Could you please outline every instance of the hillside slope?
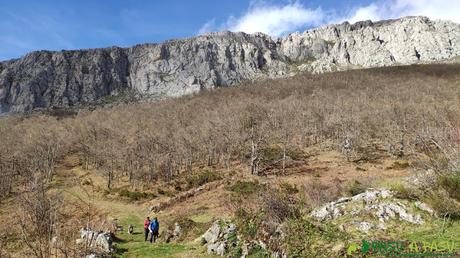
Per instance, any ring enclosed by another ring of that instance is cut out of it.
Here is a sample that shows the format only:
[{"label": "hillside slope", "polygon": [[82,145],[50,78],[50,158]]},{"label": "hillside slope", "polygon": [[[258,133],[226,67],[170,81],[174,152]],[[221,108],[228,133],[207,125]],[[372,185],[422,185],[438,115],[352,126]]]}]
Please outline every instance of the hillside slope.
[{"label": "hillside slope", "polygon": [[226,32],[212,33],[188,39],[174,40],[158,44],[139,45],[129,48],[110,47],[112,48],[53,52],[49,51],[41,51],[33,52],[21,58],[0,63],[0,112],[21,112],[50,107],[66,107],[96,102],[107,96],[125,95],[146,96],[180,96],[220,86],[235,85],[247,80],[288,76],[303,71],[317,73],[345,69],[426,63],[450,60],[460,55],[460,25],[446,21],[432,21],[425,17],[406,17],[396,20],[383,21],[374,23],[370,21],[356,23],[352,25],[346,22],[339,25],[332,25],[299,33],[294,33],[284,38],[275,40],[261,33],[251,34]]},{"label": "hillside slope", "polygon": [[[335,72],[316,75],[306,74],[280,79],[260,81],[157,102],[133,103],[76,112],[49,113],[39,112],[29,115],[0,118],[0,257],[82,257],[98,251],[97,246],[86,245],[80,234],[82,227],[113,236],[113,249],[102,251],[120,257],[214,257],[215,252],[234,257],[267,257],[269,253],[277,257],[347,257],[348,248],[356,249],[363,239],[369,242],[429,243],[460,243],[460,64],[438,64],[389,67]],[[149,215],[158,217],[161,223],[159,244],[151,244],[143,241],[142,220]],[[232,234],[213,234],[200,238],[209,229],[219,229],[234,225]],[[134,225],[134,234],[127,234],[128,224]],[[177,224],[181,227],[180,234],[173,235]],[[456,246],[452,258],[460,252]],[[369,188],[380,189],[377,195]]]}]

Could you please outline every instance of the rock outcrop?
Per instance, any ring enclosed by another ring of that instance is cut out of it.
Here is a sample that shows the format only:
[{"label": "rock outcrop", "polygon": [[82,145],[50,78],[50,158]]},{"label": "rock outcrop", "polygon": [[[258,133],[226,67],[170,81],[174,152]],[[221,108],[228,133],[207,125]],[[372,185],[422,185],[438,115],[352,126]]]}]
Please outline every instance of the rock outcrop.
[{"label": "rock outcrop", "polygon": [[214,253],[220,256],[224,256],[228,249],[235,246],[237,240],[236,231],[236,225],[228,221],[215,221],[211,227],[203,234],[202,238],[202,242],[207,245],[207,250],[210,254]]},{"label": "rock outcrop", "polygon": [[[277,224],[275,232],[271,234],[265,231],[260,238],[248,240],[239,235],[237,225],[227,220],[217,220],[212,225],[199,239],[202,244],[205,245],[209,254],[214,254],[219,256],[234,257],[239,257],[243,258],[248,257],[261,257],[284,258],[288,257],[287,253],[282,249],[281,244],[285,236],[289,232],[284,232],[282,224]],[[269,249],[275,247],[273,250]]]},{"label": "rock outcrop", "polygon": [[226,32],[212,33],[188,39],[168,41],[160,44],[148,44],[125,48],[116,47],[100,49],[52,52],[48,51],[33,52],[19,59],[0,62],[0,112],[21,112],[44,108],[77,106],[88,103],[93,103],[108,96],[120,96],[127,92],[141,96],[179,96],[217,87],[234,85],[244,81],[289,76],[301,71],[316,73],[347,69],[434,62],[450,60],[460,55],[460,25],[452,22],[444,21],[432,21],[425,17],[406,17],[396,20],[376,22],[367,21],[349,24],[332,25],[299,33],[294,33],[280,39],[274,39],[261,33],[251,34]]},{"label": "rock outcrop", "polygon": [[174,224],[174,228],[171,230],[167,230],[164,237],[165,238],[165,242],[168,243],[172,241],[177,240],[183,235],[183,230],[181,226],[178,222],[175,222]]},{"label": "rock outcrop", "polygon": [[[356,229],[364,233],[374,229],[384,231],[390,221],[404,221],[415,225],[419,225],[425,222],[422,216],[427,217],[436,216],[435,212],[426,204],[419,201],[412,203],[407,200],[397,199],[391,191],[386,189],[380,189],[372,190],[350,197],[344,197],[334,202],[327,203],[322,207],[312,212],[311,217],[319,221],[336,221],[343,220],[339,227],[343,230]],[[414,205],[417,209],[413,209]],[[372,221],[364,221],[369,219]]]},{"label": "rock outcrop", "polygon": [[96,252],[98,254],[109,254],[114,252],[114,249],[112,245],[113,241],[113,235],[108,232],[98,231],[87,229],[80,229],[80,238],[76,242],[80,245],[84,245],[90,248],[94,252],[97,258]]},{"label": "rock outcrop", "polygon": [[332,71],[337,69],[379,67],[393,65],[406,65],[420,63],[426,63],[447,60],[460,55],[460,24],[444,21],[432,21],[425,17],[406,17],[401,19],[376,22],[366,21],[353,24],[345,23],[292,34],[281,41],[281,52],[291,60],[302,62],[311,59],[311,63],[300,65],[299,69],[315,72],[321,72]]}]

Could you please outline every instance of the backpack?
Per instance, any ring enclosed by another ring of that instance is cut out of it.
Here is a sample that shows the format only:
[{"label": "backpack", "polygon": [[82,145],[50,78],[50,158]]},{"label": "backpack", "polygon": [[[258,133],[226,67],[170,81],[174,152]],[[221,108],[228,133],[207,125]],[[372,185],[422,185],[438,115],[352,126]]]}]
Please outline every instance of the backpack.
[{"label": "backpack", "polygon": [[158,222],[154,221],[152,221],[150,225],[150,231],[153,232],[157,232],[158,230]]}]

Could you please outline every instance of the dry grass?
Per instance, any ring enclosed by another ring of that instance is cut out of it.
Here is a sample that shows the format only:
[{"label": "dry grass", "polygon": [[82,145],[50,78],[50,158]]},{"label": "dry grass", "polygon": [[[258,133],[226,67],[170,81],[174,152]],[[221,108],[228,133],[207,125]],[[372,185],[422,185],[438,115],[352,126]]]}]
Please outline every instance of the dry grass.
[{"label": "dry grass", "polygon": [[[233,162],[249,164],[250,155],[263,173],[280,173],[281,155],[285,148],[288,157],[287,166],[296,166],[297,150],[315,145],[344,151],[348,159],[356,162],[376,160],[382,155],[412,155],[421,140],[448,138],[447,128],[458,128],[460,109],[460,64],[397,67],[341,72],[319,75],[302,75],[287,79],[261,81],[247,87],[223,88],[190,96],[158,102],[123,105],[91,111],[80,111],[77,115],[60,119],[44,115],[1,119],[0,140],[7,147],[0,150],[0,163],[7,180],[11,174],[19,173],[25,177],[37,170],[52,174],[56,161],[69,153],[78,153],[81,162],[99,170],[106,181],[106,186],[111,187],[117,177],[129,176],[130,184],[161,179],[169,181],[181,173],[190,171],[197,167],[230,167]],[[273,146],[280,146],[276,155],[267,155],[267,150]],[[345,140],[351,143],[346,151],[342,148]],[[15,177],[15,182],[23,177]],[[251,155],[251,149],[256,146]]]}]

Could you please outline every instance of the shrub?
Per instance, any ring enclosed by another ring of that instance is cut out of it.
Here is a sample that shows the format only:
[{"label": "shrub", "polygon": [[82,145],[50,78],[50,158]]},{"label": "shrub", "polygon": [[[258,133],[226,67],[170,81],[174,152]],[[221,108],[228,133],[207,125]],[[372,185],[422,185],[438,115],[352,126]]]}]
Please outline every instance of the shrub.
[{"label": "shrub", "polygon": [[276,161],[281,159],[283,155],[283,151],[280,147],[275,145],[276,146],[267,147],[261,150],[262,158],[263,160],[267,162],[271,162]]},{"label": "shrub", "polygon": [[443,217],[454,219],[460,219],[460,203],[455,200],[450,198],[448,192],[441,190],[432,190],[425,195],[424,201],[429,205],[435,210],[437,214]]},{"label": "shrub", "polygon": [[152,193],[141,192],[135,191],[132,192],[126,189],[121,189],[117,191],[119,196],[128,198],[132,201],[137,201],[143,199],[152,199],[156,197],[156,195]]},{"label": "shrub", "polygon": [[435,210],[438,215],[446,218],[455,219],[460,219],[460,172],[454,173],[443,173],[436,177],[436,183],[421,196],[421,199],[428,204]]},{"label": "shrub", "polygon": [[261,228],[261,224],[264,220],[264,210],[259,210],[255,212],[250,211],[243,208],[238,208],[235,213],[236,224],[237,224],[240,233],[248,240],[255,239],[260,228]]},{"label": "shrub", "polygon": [[[168,224],[166,228],[168,232],[165,236],[166,241],[172,240],[167,238],[172,236],[171,235],[175,228],[175,223],[177,222],[181,229],[181,233],[179,237],[174,241],[181,241],[195,239],[203,235],[209,227],[211,223],[205,222],[196,222],[187,216],[181,215],[180,217]],[[199,242],[203,245],[206,244],[206,240],[202,237]]]},{"label": "shrub", "polygon": [[447,191],[450,197],[457,200],[458,201],[460,201],[460,172],[459,172],[447,175],[443,175],[438,178],[438,182],[439,186]]},{"label": "shrub", "polygon": [[307,155],[300,149],[290,149],[288,150],[287,151],[287,155],[293,160],[301,160],[305,158],[306,158]]},{"label": "shrub", "polygon": [[266,189],[266,187],[265,186],[260,184],[257,180],[253,181],[241,181],[237,180],[232,186],[227,187],[227,189],[240,195],[248,195],[256,193],[262,190]]},{"label": "shrub", "polygon": [[157,190],[158,194],[163,195],[170,197],[174,196],[174,193],[171,191],[167,189],[159,188]]},{"label": "shrub", "polygon": [[251,257],[270,257],[270,255],[267,250],[266,250],[261,246],[257,244],[256,245],[249,249],[248,256]]},{"label": "shrub", "polygon": [[[263,163],[271,163],[282,160],[283,156],[283,148],[277,145],[267,147],[261,150],[262,158]],[[285,154],[293,160],[302,160],[306,156],[304,152],[302,150],[298,149],[287,149]]]},{"label": "shrub", "polygon": [[160,188],[157,189],[158,194],[165,195],[166,193],[164,189]]},{"label": "shrub", "polygon": [[84,179],[81,184],[85,186],[88,185],[92,186],[93,184],[91,180],[92,179]]},{"label": "shrub", "polygon": [[392,165],[388,166],[387,169],[401,170],[404,169],[408,168],[410,165],[410,163],[408,161],[404,160],[396,160],[398,161],[394,161]]},{"label": "shrub", "polygon": [[253,201],[248,206],[244,201],[239,203],[239,207],[235,210],[235,221],[238,227],[240,233],[244,238],[249,240],[265,238],[266,231],[272,234],[276,231],[276,227],[288,219],[300,218],[301,214],[298,203],[294,200],[290,196],[275,189],[268,189],[265,191],[260,192],[258,196],[253,198]]},{"label": "shrub", "polygon": [[336,199],[340,196],[343,191],[342,186],[340,182],[336,182],[335,186],[329,186],[322,183],[318,180],[313,180],[302,187],[301,197],[304,203],[304,207],[310,205],[314,207],[318,207],[328,202],[332,201]]},{"label": "shrub", "polygon": [[174,186],[174,190],[178,192],[182,191],[183,189],[180,183],[176,183]]},{"label": "shrub", "polygon": [[396,197],[400,199],[415,200],[421,199],[420,198],[421,194],[417,189],[409,187],[405,185],[400,183],[397,183],[392,185],[388,188],[394,192],[395,196]]},{"label": "shrub", "polygon": [[274,190],[266,191],[260,196],[260,202],[258,203],[262,203],[262,207],[265,212],[265,217],[264,221],[270,223],[272,222],[277,223],[282,223],[285,219],[298,218],[300,215],[300,211],[294,200],[288,195],[284,193]]},{"label": "shrub", "polygon": [[195,175],[190,176],[186,179],[188,187],[197,187],[205,184],[211,182],[216,181],[221,179],[222,177],[215,172],[214,171],[206,170],[202,172]]},{"label": "shrub", "polygon": [[243,255],[242,244],[241,242],[237,242],[236,246],[233,246],[235,247],[230,246],[229,251],[229,256],[227,257],[242,257]]},{"label": "shrub", "polygon": [[[181,239],[182,239],[186,238],[189,234],[193,234],[193,232],[197,229],[198,223],[197,223],[192,220],[188,218],[181,218],[176,222],[180,225],[182,232]],[[172,226],[171,229],[174,230],[174,226]]]},{"label": "shrub", "polygon": [[328,245],[333,246],[338,242],[346,241],[349,237],[346,233],[341,231],[334,225],[325,223],[321,224],[317,224],[309,219],[305,218],[300,218],[298,219],[288,220],[285,226],[285,232],[289,232],[284,239],[284,248],[287,252],[289,257],[334,257],[329,251],[332,248],[327,248]]},{"label": "shrub", "polygon": [[367,187],[360,182],[356,180],[354,180],[350,182],[345,186],[345,192],[350,195],[352,196],[365,192]]},{"label": "shrub", "polygon": [[297,188],[297,186],[286,182],[284,182],[280,184],[281,191],[287,194],[293,195],[291,194],[296,194],[300,191]]}]

